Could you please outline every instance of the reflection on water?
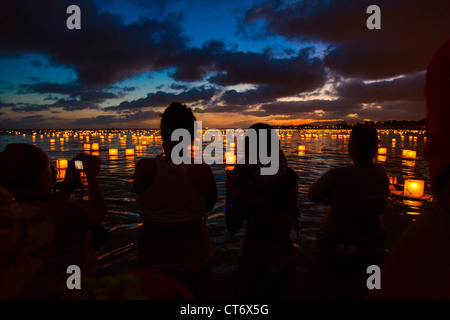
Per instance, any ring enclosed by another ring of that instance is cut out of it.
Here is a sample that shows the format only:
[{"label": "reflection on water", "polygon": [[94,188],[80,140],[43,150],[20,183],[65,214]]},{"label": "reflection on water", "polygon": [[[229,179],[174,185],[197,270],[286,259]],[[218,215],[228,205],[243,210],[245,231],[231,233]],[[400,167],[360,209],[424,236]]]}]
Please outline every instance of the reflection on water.
[{"label": "reflection on water", "polygon": [[[101,171],[98,180],[105,197],[108,211],[104,227],[109,229],[111,237],[99,253],[101,266],[105,268],[114,263],[135,261],[135,244],[140,221],[132,185],[134,168],[138,160],[145,157],[154,157],[162,152],[161,140],[157,131],[150,130],[108,131],[72,131],[68,132],[46,131],[23,134],[0,135],[0,147],[1,151],[8,143],[21,142],[30,143],[40,147],[48,154],[51,162],[56,165],[56,159],[71,159],[78,154],[84,152],[98,155],[101,160]],[[310,130],[280,130],[280,145],[286,156],[290,165],[299,174],[298,205],[301,213],[300,224],[300,239],[293,231],[293,239],[300,243],[316,240],[316,234],[326,210],[324,205],[311,203],[306,196],[309,186],[325,172],[333,167],[351,164],[347,151],[350,130],[330,130],[326,131]],[[425,193],[430,193],[428,185],[429,181],[427,165],[423,158],[424,132],[416,130],[407,131],[399,130],[379,130],[380,146],[386,149],[386,154],[376,156],[375,161],[386,168],[389,174],[397,177],[400,187],[405,179],[420,179],[426,182]],[[239,249],[242,240],[243,230],[236,235],[230,235],[226,229],[223,215],[225,203],[225,170],[232,169],[233,165],[211,165],[218,188],[218,200],[216,206],[210,213],[207,221],[210,232],[213,258],[213,267],[216,272],[229,271]],[[391,197],[389,201],[389,214],[397,219],[420,214],[423,202]],[[411,160],[401,158],[403,149],[415,150],[417,159]],[[98,144],[98,151],[84,150],[84,144]],[[126,156],[126,149],[134,149],[134,155]],[[117,155],[109,155],[109,149],[117,149]],[[58,174],[58,179],[63,179],[64,173],[62,169]],[[203,142],[204,148],[209,142]]]}]

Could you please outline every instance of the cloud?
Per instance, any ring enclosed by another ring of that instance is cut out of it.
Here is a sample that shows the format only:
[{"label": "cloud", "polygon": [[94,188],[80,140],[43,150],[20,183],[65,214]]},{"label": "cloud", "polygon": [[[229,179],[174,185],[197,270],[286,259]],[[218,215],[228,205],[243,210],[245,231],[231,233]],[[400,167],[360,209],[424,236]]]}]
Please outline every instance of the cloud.
[{"label": "cloud", "polygon": [[77,111],[87,109],[99,109],[99,106],[91,101],[87,101],[69,98],[68,99],[62,98],[63,99],[58,99],[53,103],[46,103],[42,104],[32,103],[14,103],[8,104],[13,112],[35,112],[46,111],[52,109],[61,109],[65,111]]},{"label": "cloud", "polygon": [[356,101],[364,103],[405,100],[408,101],[424,101],[424,95],[423,90],[425,82],[425,71],[413,74],[404,76],[391,80],[380,81],[368,83],[364,83],[361,79],[352,79],[344,82],[336,88],[337,95],[343,99],[351,101]]},{"label": "cloud", "polygon": [[138,127],[143,125],[146,121],[159,119],[161,113],[150,109],[149,111],[139,111],[134,113],[130,113],[125,115],[101,115],[93,117],[85,118],[80,118],[73,121],[72,125],[77,127],[92,128],[100,128],[109,127],[115,125],[125,126],[130,127]]},{"label": "cloud", "polygon": [[[67,95],[73,98],[79,98],[80,101],[95,103],[100,103],[108,99],[115,99],[121,97],[132,89],[125,87],[122,91],[120,88],[116,88],[112,86],[108,86],[102,89],[95,89],[95,87],[82,86],[79,82],[62,83],[41,82],[34,84],[20,84],[18,94],[38,93],[42,94],[51,93]],[[111,92],[107,92],[108,89],[117,89],[121,90],[119,94]]]},{"label": "cloud", "polygon": [[222,86],[231,86],[240,84],[273,85],[285,87],[295,87],[298,92],[313,90],[323,84],[326,78],[324,66],[320,59],[311,56],[314,52],[312,48],[300,49],[296,56],[285,58],[278,58],[269,50],[262,52],[237,51],[233,49],[227,49],[223,41],[208,41],[200,48],[190,48],[178,56],[168,57],[166,63],[175,67],[175,71],[172,75],[175,80],[182,81],[193,81],[207,79],[210,83]]},{"label": "cloud", "polygon": [[146,97],[139,99],[131,101],[125,101],[116,106],[110,107],[105,108],[105,110],[110,111],[114,110],[117,111],[136,110],[148,107],[166,107],[171,103],[175,101],[179,101],[182,103],[191,103],[201,101],[209,102],[216,92],[216,88],[210,87],[200,86],[202,87],[195,87],[188,90],[183,91],[179,93],[173,93],[162,91],[158,91],[155,93],[148,93]]},{"label": "cloud", "polygon": [[366,12],[367,7],[374,3],[368,0],[354,1],[341,1],[337,0],[321,1],[306,0],[297,2],[287,3],[283,1],[271,1],[254,7],[248,11],[242,23],[251,24],[263,20],[268,31],[291,39],[316,41],[323,42],[329,45],[324,58],[324,63],[334,71],[346,77],[356,77],[364,79],[381,79],[425,70],[428,62],[437,48],[449,38],[450,22],[450,3],[446,0],[380,0],[375,3],[381,8],[381,30],[369,30],[366,26],[366,20],[369,16]]},{"label": "cloud", "polygon": [[[405,100],[387,101],[380,103],[364,103],[343,99],[338,99],[334,100],[317,100],[301,101],[279,102],[264,104],[260,106],[259,110],[266,112],[266,115],[288,115],[295,116],[299,118],[322,120],[342,119],[354,122],[366,119],[370,119],[374,121],[380,121],[396,119],[401,119],[420,120],[425,118],[426,114],[425,102],[421,101],[409,101]],[[262,112],[260,116],[265,116]]]},{"label": "cloud", "polygon": [[[55,120],[62,120],[57,117],[48,117],[41,115],[32,115],[30,116],[25,116],[17,118],[1,118],[2,126],[3,128],[12,129],[39,129],[52,128]],[[4,116],[1,113],[0,116]]]},{"label": "cloud", "polygon": [[121,81],[150,70],[158,70],[165,67],[159,63],[159,58],[184,50],[187,39],[179,25],[181,16],[170,16],[160,20],[142,18],[140,21],[125,25],[119,16],[106,12],[100,12],[98,8],[93,1],[84,0],[76,1],[81,10],[82,23],[81,30],[69,30],[66,26],[66,19],[70,16],[66,12],[67,7],[73,3],[67,0],[58,0],[36,1],[16,0],[14,1],[1,1],[0,6],[0,53],[14,55],[30,52],[36,52],[44,54],[51,58],[53,64],[67,65],[74,68],[78,76],[77,82],[87,85],[107,85]]}]

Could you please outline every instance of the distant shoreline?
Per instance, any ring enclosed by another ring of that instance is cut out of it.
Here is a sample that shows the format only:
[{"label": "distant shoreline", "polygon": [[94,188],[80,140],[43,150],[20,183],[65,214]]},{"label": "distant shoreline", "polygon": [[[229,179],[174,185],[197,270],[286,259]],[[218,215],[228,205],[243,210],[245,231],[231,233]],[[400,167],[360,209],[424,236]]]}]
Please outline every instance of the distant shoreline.
[{"label": "distant shoreline", "polygon": [[[377,129],[386,130],[386,129],[395,130],[426,130],[426,119],[417,121],[407,120],[393,120],[378,122],[367,121],[363,123],[349,124],[342,122],[333,125],[325,124],[314,124],[290,125],[273,125],[273,128],[285,130],[306,130],[310,129],[321,130],[349,130],[358,125],[369,125],[373,126]],[[43,128],[35,129],[10,129],[0,128],[0,134],[9,134],[13,132],[29,133],[42,131],[47,132],[74,131],[74,132],[85,131],[104,131],[111,132],[118,131],[116,132],[131,131],[159,131],[159,128],[71,128],[47,129]],[[220,130],[229,129],[237,129],[235,128],[215,128]]]}]

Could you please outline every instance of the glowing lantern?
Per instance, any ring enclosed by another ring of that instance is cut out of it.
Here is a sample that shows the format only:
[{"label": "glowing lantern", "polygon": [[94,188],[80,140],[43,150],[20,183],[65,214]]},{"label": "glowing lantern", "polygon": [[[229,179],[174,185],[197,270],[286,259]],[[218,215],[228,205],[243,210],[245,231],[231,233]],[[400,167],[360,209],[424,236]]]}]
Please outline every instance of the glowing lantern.
[{"label": "glowing lantern", "polygon": [[226,152],[226,164],[235,164],[236,162],[236,157],[234,153],[230,152]]},{"label": "glowing lantern", "polygon": [[415,159],[416,157],[416,151],[414,150],[402,150],[402,157],[410,159]]},{"label": "glowing lantern", "polygon": [[57,159],[56,161],[56,165],[57,169],[66,169],[68,166],[68,160],[66,159]]},{"label": "glowing lantern", "polygon": [[55,139],[50,139],[50,144],[54,144],[55,143]]},{"label": "glowing lantern", "polygon": [[125,151],[125,155],[128,156],[133,156],[135,154],[135,150],[133,149],[126,149]]},{"label": "glowing lantern", "polygon": [[298,147],[298,151],[305,151],[306,149],[304,145],[299,145]]},{"label": "glowing lantern", "polygon": [[407,158],[411,158],[412,159],[416,158],[416,151],[414,150],[409,150],[406,156]]},{"label": "glowing lantern", "polygon": [[381,155],[386,155],[387,153],[387,148],[378,148],[378,154]]},{"label": "glowing lantern", "polygon": [[388,175],[389,179],[391,185],[397,185],[398,180],[397,177],[398,176]]},{"label": "glowing lantern", "polygon": [[141,145],[137,145],[135,148],[137,152],[142,152],[143,150],[143,146]]},{"label": "glowing lantern", "polygon": [[417,180],[409,179],[405,181],[404,186],[404,194],[407,196],[418,197],[422,197],[424,194],[424,181],[422,180]]},{"label": "glowing lantern", "polygon": [[99,150],[99,144],[97,143],[93,143],[91,147],[91,150]]},{"label": "glowing lantern", "polygon": [[90,144],[84,144],[84,150],[90,150],[91,146]]}]

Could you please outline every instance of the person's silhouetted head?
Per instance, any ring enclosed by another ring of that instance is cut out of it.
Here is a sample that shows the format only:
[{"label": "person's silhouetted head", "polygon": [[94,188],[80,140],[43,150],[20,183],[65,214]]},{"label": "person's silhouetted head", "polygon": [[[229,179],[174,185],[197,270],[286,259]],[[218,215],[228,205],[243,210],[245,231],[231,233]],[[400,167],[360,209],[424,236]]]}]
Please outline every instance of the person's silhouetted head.
[{"label": "person's silhouetted head", "polygon": [[4,150],[0,154],[0,186],[13,194],[17,198],[30,196],[41,197],[47,197],[51,191],[53,180],[53,176],[48,157],[43,150],[33,145],[22,143],[14,143],[6,146]]},{"label": "person's silhouetted head", "polygon": [[376,129],[372,127],[356,127],[351,131],[349,145],[348,147],[350,156],[355,163],[372,162],[374,157],[378,150],[379,141],[378,137],[378,133]]},{"label": "person's silhouetted head", "polygon": [[[257,123],[252,125],[249,129],[251,129],[255,130],[256,134],[256,138],[257,138],[255,151],[256,151],[258,155],[259,153],[261,134],[260,130],[266,130],[266,146],[267,146],[266,150],[268,155],[270,155],[272,151],[272,145],[271,136],[273,127],[271,125],[264,123]],[[245,145],[246,147],[246,156],[248,159],[249,155],[249,143],[251,143],[247,137]]]},{"label": "person's silhouetted head", "polygon": [[191,109],[185,105],[177,102],[172,102],[165,110],[161,117],[161,122],[160,126],[162,139],[164,144],[171,148],[178,144],[178,141],[172,141],[171,138],[173,132],[177,129],[184,129],[188,130],[191,136],[191,140],[195,139],[194,138],[194,123],[196,119]]}]

